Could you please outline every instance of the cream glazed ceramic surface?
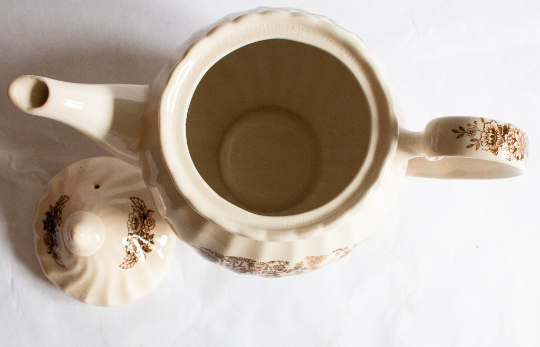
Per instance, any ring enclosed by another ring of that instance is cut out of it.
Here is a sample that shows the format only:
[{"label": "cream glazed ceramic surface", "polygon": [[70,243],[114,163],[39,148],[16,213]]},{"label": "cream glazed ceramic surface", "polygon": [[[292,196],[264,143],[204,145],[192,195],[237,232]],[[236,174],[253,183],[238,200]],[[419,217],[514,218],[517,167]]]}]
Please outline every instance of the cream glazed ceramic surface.
[{"label": "cream glazed ceramic surface", "polygon": [[168,225],[156,211],[151,197],[143,182],[140,169],[115,158],[101,157],[79,161],[64,169],[48,183],[39,201],[35,216],[34,231],[37,255],[46,276],[69,296],[88,304],[100,306],[115,306],[125,304],[142,298],[157,286],[168,269],[173,253],[176,238]]},{"label": "cream glazed ceramic surface", "polygon": [[12,101],[26,112],[57,119],[80,130],[122,159],[142,166],[144,177],[159,212],[170,224],[178,236],[196,249],[207,259],[238,272],[274,277],[309,272],[344,256],[374,232],[386,209],[394,200],[404,175],[439,178],[499,178],[516,176],[524,172],[528,158],[526,134],[511,124],[481,118],[449,117],[432,120],[422,132],[416,133],[405,130],[398,100],[380,64],[358,37],[339,27],[327,18],[291,9],[260,8],[248,12],[233,14],[198,32],[176,51],[167,65],[150,86],[92,85],[71,84],[33,76],[24,76],[14,81],[9,90]]}]

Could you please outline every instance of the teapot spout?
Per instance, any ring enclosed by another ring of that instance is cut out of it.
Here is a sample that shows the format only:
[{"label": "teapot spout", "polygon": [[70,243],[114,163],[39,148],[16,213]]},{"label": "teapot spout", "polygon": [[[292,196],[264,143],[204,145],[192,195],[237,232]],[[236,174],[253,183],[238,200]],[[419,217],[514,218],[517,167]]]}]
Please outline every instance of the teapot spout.
[{"label": "teapot spout", "polygon": [[139,166],[139,140],[141,128],[141,119],[145,109],[148,91],[148,85],[122,85],[118,84],[102,85],[90,85],[64,82],[37,76],[25,75],[14,80],[8,88],[8,95],[10,99],[18,108],[27,113],[57,120],[78,130],[88,136],[105,149],[115,156],[132,164]]}]

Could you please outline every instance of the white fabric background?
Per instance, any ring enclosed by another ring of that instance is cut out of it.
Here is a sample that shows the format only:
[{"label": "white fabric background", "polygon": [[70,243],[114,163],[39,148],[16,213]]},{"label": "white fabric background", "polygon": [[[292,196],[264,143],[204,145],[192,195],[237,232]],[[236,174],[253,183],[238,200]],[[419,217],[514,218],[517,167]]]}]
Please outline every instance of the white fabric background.
[{"label": "white fabric background", "polygon": [[70,299],[45,279],[33,251],[32,216],[37,197],[48,180],[67,165],[81,159],[105,154],[97,145],[65,125],[19,112],[2,93],[0,99],[0,346],[380,346],[540,346],[540,276],[539,181],[540,47],[540,1],[475,1],[405,0],[397,1],[221,1],[217,0],[177,1],[48,1],[9,0],[0,3],[0,90],[5,90],[12,79],[23,74],[35,74],[76,82],[99,83],[150,83],[173,50],[199,28],[229,13],[259,6],[294,6],[332,18],[343,27],[359,35],[386,66],[392,81],[400,92],[409,129],[420,130],[432,117],[461,115],[481,116],[515,123],[528,131],[531,141],[531,159],[527,176],[512,179],[489,181],[447,181],[405,178],[398,202],[388,208],[388,216],[376,234],[355,249],[347,258],[312,274],[275,280],[238,275],[206,262],[186,245],[178,242],[174,262],[159,288],[138,302],[119,308],[94,308]]}]

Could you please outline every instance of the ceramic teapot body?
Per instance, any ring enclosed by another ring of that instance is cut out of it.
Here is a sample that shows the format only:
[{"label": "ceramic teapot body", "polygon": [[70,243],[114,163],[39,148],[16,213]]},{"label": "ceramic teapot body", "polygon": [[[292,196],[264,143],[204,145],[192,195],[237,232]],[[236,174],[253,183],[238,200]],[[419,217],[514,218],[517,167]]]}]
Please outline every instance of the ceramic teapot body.
[{"label": "ceramic teapot body", "polygon": [[453,117],[434,119],[420,134],[404,130],[398,101],[379,64],[358,37],[342,29],[326,18],[296,10],[260,8],[249,12],[231,15],[195,34],[174,53],[169,62],[150,86],[71,84],[33,76],[24,76],[14,81],[9,91],[12,101],[25,112],[54,118],[82,131],[116,156],[143,168],[145,183],[151,192],[157,209],[179,236],[209,260],[238,272],[274,277],[308,272],[341,258],[375,231],[388,205],[394,201],[402,178],[406,175],[441,178],[496,178],[516,176],[524,172],[527,158],[525,133],[513,125],[481,118]]}]

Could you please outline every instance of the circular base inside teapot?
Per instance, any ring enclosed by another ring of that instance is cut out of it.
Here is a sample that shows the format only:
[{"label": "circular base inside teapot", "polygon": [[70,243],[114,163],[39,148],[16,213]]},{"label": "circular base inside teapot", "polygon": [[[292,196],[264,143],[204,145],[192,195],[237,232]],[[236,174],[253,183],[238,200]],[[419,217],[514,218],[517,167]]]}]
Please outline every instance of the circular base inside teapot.
[{"label": "circular base inside teapot", "polygon": [[227,130],[220,149],[220,166],[223,178],[230,192],[251,209],[262,212],[269,213],[282,211],[293,207],[305,199],[313,187],[321,163],[319,146],[310,127],[303,119],[284,108],[270,107],[260,107],[247,112]]},{"label": "circular base inside teapot", "polygon": [[[371,142],[370,108],[362,88],[354,74],[333,55],[319,48],[291,40],[272,39],[249,43],[219,59],[204,75],[198,84],[190,102],[187,118],[183,124],[190,158],[199,176],[212,190],[229,203],[251,214],[271,216],[291,216],[312,211],[330,202],[345,191],[361,170]],[[184,132],[177,127],[179,137]],[[180,171],[170,170],[173,176]]]}]

